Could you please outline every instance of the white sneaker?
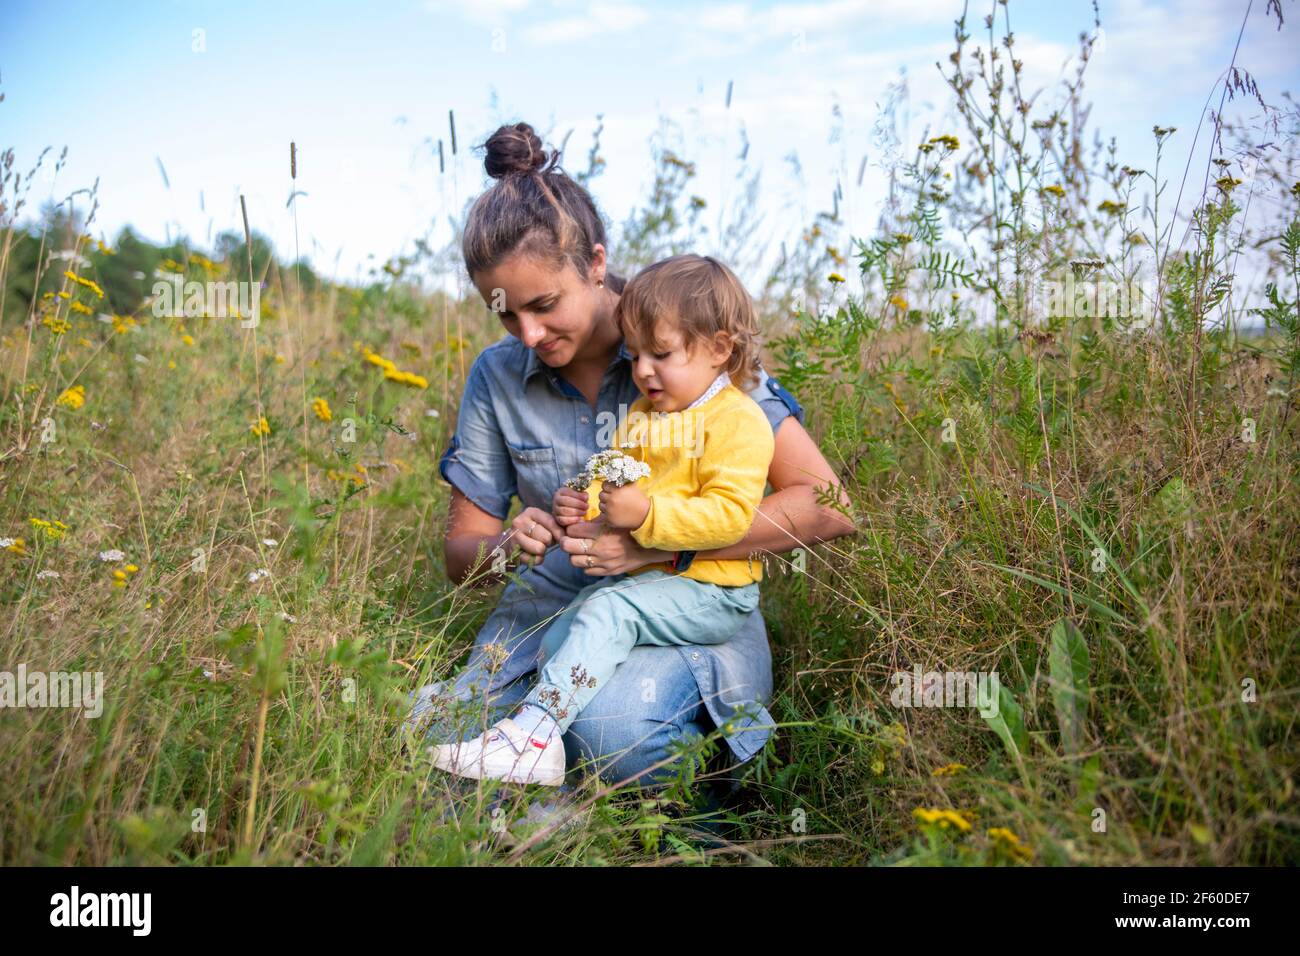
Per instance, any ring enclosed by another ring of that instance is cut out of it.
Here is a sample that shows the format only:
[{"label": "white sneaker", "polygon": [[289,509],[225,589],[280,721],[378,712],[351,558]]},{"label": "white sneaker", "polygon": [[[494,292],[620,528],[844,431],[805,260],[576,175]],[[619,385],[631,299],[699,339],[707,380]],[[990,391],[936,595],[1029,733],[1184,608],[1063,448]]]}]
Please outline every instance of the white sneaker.
[{"label": "white sneaker", "polygon": [[434,765],[453,774],[476,779],[496,779],[519,783],[534,783],[549,786],[561,786],[564,782],[566,765],[564,745],[560,733],[553,734],[548,742],[544,742],[528,734],[514,721],[507,717],[495,724],[485,734],[471,740],[428,747]]}]

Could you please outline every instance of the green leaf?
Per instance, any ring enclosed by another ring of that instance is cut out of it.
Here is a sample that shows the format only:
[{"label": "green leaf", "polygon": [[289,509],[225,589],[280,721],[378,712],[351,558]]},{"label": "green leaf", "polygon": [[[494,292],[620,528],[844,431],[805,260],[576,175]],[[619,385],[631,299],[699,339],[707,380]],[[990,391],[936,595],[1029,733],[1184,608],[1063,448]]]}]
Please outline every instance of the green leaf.
[{"label": "green leaf", "polygon": [[1024,724],[1022,710],[1007,687],[999,683],[999,705],[997,713],[989,717],[981,713],[981,716],[998,735],[1007,751],[1023,770],[1022,758],[1028,747],[1028,737]]},{"label": "green leaf", "polygon": [[378,822],[365,833],[357,842],[348,863],[353,866],[370,867],[384,865],[391,853],[394,834],[405,803],[405,795],[393,800]]},{"label": "green leaf", "polygon": [[[1006,572],[1047,588],[1063,597],[1067,596],[1067,591],[1060,585],[1019,569],[980,560],[979,564]],[[1136,626],[1128,619],[1108,606],[1076,590],[1073,594],[1074,600],[1114,620],[1136,630]]]},{"label": "green leaf", "polygon": [[1096,795],[1099,788],[1101,776],[1100,755],[1094,754],[1083,764],[1078,781],[1076,799],[1077,805],[1082,812],[1089,813],[1095,804]]},{"label": "green leaf", "polygon": [[1050,685],[1063,747],[1067,755],[1079,753],[1082,748],[1088,705],[1088,679],[1089,662],[1086,644],[1077,628],[1069,620],[1062,618],[1053,626],[1050,637],[1049,660]]}]

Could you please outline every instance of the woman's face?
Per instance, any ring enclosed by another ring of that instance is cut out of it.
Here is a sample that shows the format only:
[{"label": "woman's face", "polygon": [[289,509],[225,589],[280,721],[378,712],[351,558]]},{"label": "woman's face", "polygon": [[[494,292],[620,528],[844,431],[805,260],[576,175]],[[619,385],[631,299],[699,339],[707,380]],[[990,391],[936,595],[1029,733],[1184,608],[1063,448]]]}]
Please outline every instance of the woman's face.
[{"label": "woman's face", "polygon": [[554,368],[564,367],[585,351],[595,328],[603,289],[595,285],[595,280],[604,276],[604,248],[598,244],[594,250],[590,280],[582,277],[568,262],[559,270],[528,255],[516,254],[493,268],[473,275],[474,283],[489,308],[498,315],[507,331],[535,351],[540,360]]}]

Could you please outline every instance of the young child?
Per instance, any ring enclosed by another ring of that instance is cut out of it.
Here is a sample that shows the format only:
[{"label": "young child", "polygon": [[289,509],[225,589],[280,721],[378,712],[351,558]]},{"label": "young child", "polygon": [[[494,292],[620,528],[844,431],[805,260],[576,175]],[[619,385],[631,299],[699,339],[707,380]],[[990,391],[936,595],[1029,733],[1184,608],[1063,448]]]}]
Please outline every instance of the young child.
[{"label": "young child", "polygon": [[[747,534],[764,490],[774,448],[773,430],[758,405],[740,387],[749,387],[758,369],[757,320],[751,300],[734,273],[712,258],[682,254],[649,266],[627,284],[616,310],[633,363],[633,378],[642,395],[622,417],[613,446],[649,466],[649,476],[618,488],[593,484],[586,493],[563,487],[554,495],[553,512],[562,527],[601,514],[611,527],[629,530],[640,546],[674,552],[704,551],[734,545]],[[429,748],[436,766],[460,776],[559,786],[565,779],[564,733],[637,644],[679,645],[723,643],[733,636],[758,603],[761,568],[755,561],[696,560],[678,574],[668,562],[601,579],[581,591],[550,627],[542,643],[538,681],[521,707],[476,739]]]}]

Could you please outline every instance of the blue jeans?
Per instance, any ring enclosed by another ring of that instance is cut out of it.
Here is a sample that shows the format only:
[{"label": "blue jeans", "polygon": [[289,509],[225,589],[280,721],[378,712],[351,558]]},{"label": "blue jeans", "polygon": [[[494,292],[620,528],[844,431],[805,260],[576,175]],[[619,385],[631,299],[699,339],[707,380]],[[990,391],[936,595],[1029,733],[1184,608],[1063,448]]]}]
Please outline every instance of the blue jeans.
[{"label": "blue jeans", "polygon": [[[655,570],[635,576],[620,575],[594,583],[580,591],[568,608],[551,625],[541,643],[539,679],[525,701],[549,711],[564,733],[600,689],[604,688],[636,645],[672,646],[721,644],[732,638],[758,604],[760,591],[756,582],[742,587],[725,587]],[[639,696],[652,699],[658,692],[656,682],[643,680]]]},{"label": "blue jeans", "polygon": [[[705,647],[636,645],[563,736],[569,768],[584,763],[609,784],[633,779],[645,787],[671,779],[671,759],[676,744],[722,730],[725,742],[721,769],[739,768],[757,755],[771,735],[773,721],[763,705],[772,695],[770,650],[762,615],[755,609],[728,642]],[[521,572],[521,582],[509,584],[478,633],[467,663],[455,678],[426,684],[412,693],[408,727],[434,743],[472,738],[519,707],[534,683],[541,644],[551,626],[585,586],[599,579],[573,572],[566,553],[556,548],[539,568]],[[504,660],[494,659],[494,651],[503,652]],[[655,687],[655,695],[644,693],[647,686]]]}]

